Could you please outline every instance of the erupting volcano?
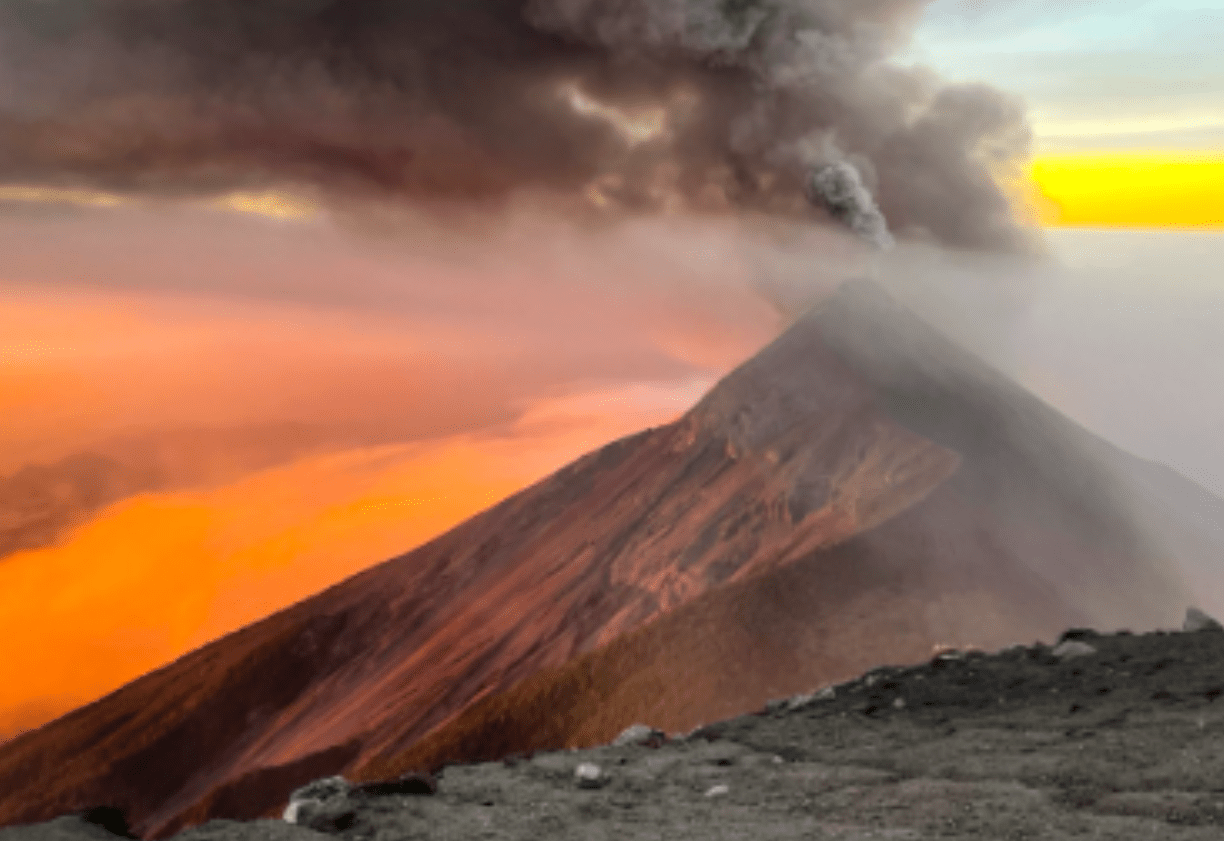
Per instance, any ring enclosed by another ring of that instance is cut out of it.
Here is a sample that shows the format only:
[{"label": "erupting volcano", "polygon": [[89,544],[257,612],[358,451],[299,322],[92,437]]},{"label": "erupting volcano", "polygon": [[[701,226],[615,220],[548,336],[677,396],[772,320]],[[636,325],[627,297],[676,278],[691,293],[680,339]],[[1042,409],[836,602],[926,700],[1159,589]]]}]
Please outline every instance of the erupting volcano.
[{"label": "erupting volcano", "polygon": [[[840,680],[879,663],[922,660],[941,643],[992,648],[1054,635],[1069,625],[1140,629],[1176,624],[1190,599],[1181,569],[1204,559],[1169,554],[1169,538],[1194,527],[1171,500],[1195,492],[1190,482],[1157,498],[1138,489],[1150,466],[1096,438],[930,328],[871,283],[853,282],[795,321],[783,335],[724,379],[680,420],[609,444],[433,540],[191,654],[0,748],[0,823],[29,823],[102,803],[123,809],[137,835],[160,838],[210,818],[278,815],[293,788],[328,773],[369,780],[449,761],[605,741],[636,720],[675,732],[752,709],[766,700]],[[1205,539],[1177,543],[1183,553],[1219,550]]]}]

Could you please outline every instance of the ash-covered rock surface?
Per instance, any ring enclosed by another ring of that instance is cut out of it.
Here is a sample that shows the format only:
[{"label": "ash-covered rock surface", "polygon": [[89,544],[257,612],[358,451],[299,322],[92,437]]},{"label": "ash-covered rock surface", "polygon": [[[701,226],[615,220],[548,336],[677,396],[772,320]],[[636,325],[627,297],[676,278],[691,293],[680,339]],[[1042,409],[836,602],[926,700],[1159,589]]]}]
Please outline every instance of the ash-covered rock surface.
[{"label": "ash-covered rock surface", "polygon": [[[663,739],[645,727],[613,744],[588,750],[551,752],[487,763],[447,766],[435,778],[412,777],[413,783],[378,786],[325,783],[301,793],[318,815],[343,815],[341,820],[314,819],[315,829],[285,820],[213,821],[173,836],[180,841],[318,841],[328,835],[349,841],[448,841],[452,839],[669,839],[1062,839],[1220,839],[1224,835],[1224,632],[1209,623],[1203,631],[1133,635],[1071,630],[1052,644],[1010,648],[999,653],[945,652],[918,666],[878,668],[853,681],[772,703],[759,712]],[[68,816],[48,823],[0,830],[0,841],[76,841],[107,836],[101,828]],[[286,810],[295,820],[311,810]]]}]

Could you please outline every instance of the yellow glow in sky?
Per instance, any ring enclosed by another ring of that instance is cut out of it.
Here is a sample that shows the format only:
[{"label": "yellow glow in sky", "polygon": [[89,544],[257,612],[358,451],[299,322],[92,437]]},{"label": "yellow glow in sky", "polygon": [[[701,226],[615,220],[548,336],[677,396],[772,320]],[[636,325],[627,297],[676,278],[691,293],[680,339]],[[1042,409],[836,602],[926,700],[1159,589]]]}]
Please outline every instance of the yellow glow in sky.
[{"label": "yellow glow in sky", "polygon": [[94,190],[30,185],[0,185],[0,202],[19,202],[56,205],[70,205],[88,207],[114,207],[127,203],[121,196]]},{"label": "yellow glow in sky", "polygon": [[288,193],[272,192],[264,192],[248,193],[239,192],[227,194],[215,200],[213,206],[219,209],[252,214],[276,219],[293,220],[307,220],[318,216],[319,209],[314,203],[301,196]]},{"label": "yellow glow in sky", "polygon": [[[212,208],[225,211],[250,214],[281,220],[309,220],[318,216],[320,208],[315,203],[301,195],[285,192],[266,191],[262,192],[236,192],[228,193],[206,202]],[[82,207],[117,207],[132,204],[134,200],[121,195],[94,190],[33,185],[0,185],[0,202],[19,202],[38,205],[68,205]]]},{"label": "yellow glow in sky", "polygon": [[1224,228],[1224,151],[1197,152],[1145,152],[1087,153],[1039,156],[1031,171],[1040,194],[1037,210],[1040,223],[1053,227],[1183,228]]}]

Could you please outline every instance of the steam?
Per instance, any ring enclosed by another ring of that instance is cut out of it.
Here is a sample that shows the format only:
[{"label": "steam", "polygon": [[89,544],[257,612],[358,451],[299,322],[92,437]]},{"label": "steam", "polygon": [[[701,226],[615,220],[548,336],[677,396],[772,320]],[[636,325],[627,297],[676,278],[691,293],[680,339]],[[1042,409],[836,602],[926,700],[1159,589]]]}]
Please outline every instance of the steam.
[{"label": "steam", "polygon": [[471,0],[462,4],[374,0],[9,0],[0,9],[0,186],[31,184],[146,196],[209,195],[235,190],[301,188],[338,207],[370,199],[419,208],[494,210],[541,202],[601,217],[669,213],[757,215],[846,225],[880,245],[892,234],[973,249],[1024,250],[1029,244],[994,177],[1028,152],[1028,132],[1020,103],[984,86],[944,86],[931,72],[889,64],[887,58],[906,41],[924,0]]}]

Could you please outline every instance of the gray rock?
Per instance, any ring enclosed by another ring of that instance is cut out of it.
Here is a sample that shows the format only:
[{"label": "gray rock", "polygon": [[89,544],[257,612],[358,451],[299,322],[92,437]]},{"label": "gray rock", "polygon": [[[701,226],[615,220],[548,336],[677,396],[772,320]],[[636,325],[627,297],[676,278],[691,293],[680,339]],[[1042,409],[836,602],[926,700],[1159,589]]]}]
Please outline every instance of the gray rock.
[{"label": "gray rock", "polygon": [[313,781],[291,793],[289,803],[282,816],[284,821],[324,832],[339,832],[353,825],[356,819],[356,810],[349,797],[352,787],[343,777],[335,776]]},{"label": "gray rock", "polygon": [[814,702],[814,696],[811,694],[801,694],[790,697],[785,704],[785,708],[790,711],[800,710]]},{"label": "gray rock", "polygon": [[351,789],[350,783],[343,776],[332,776],[315,780],[293,791],[290,796],[290,802],[297,800],[324,800],[332,797],[348,795]]},{"label": "gray rock", "polygon": [[806,693],[793,696],[785,702],[785,709],[792,711],[799,710],[821,702],[831,700],[836,697],[836,690],[831,686],[827,686],[814,693]]},{"label": "gray rock", "polygon": [[1224,626],[1217,620],[1203,611],[1190,606],[1187,610],[1183,625],[1183,632],[1214,631],[1224,630]]},{"label": "gray rock", "polygon": [[1051,654],[1061,660],[1065,660],[1083,656],[1087,656],[1097,652],[1096,648],[1088,644],[1078,640],[1068,640],[1061,643],[1054,648]]},{"label": "gray rock", "polygon": [[644,746],[657,747],[663,744],[667,739],[666,734],[662,731],[643,724],[638,723],[630,726],[621,732],[612,743],[615,746],[640,745]]},{"label": "gray rock", "polygon": [[314,800],[296,801],[289,806],[297,806],[294,823],[320,832],[329,833],[340,832],[354,825],[357,819],[357,810],[355,805],[347,796],[322,801]]}]

